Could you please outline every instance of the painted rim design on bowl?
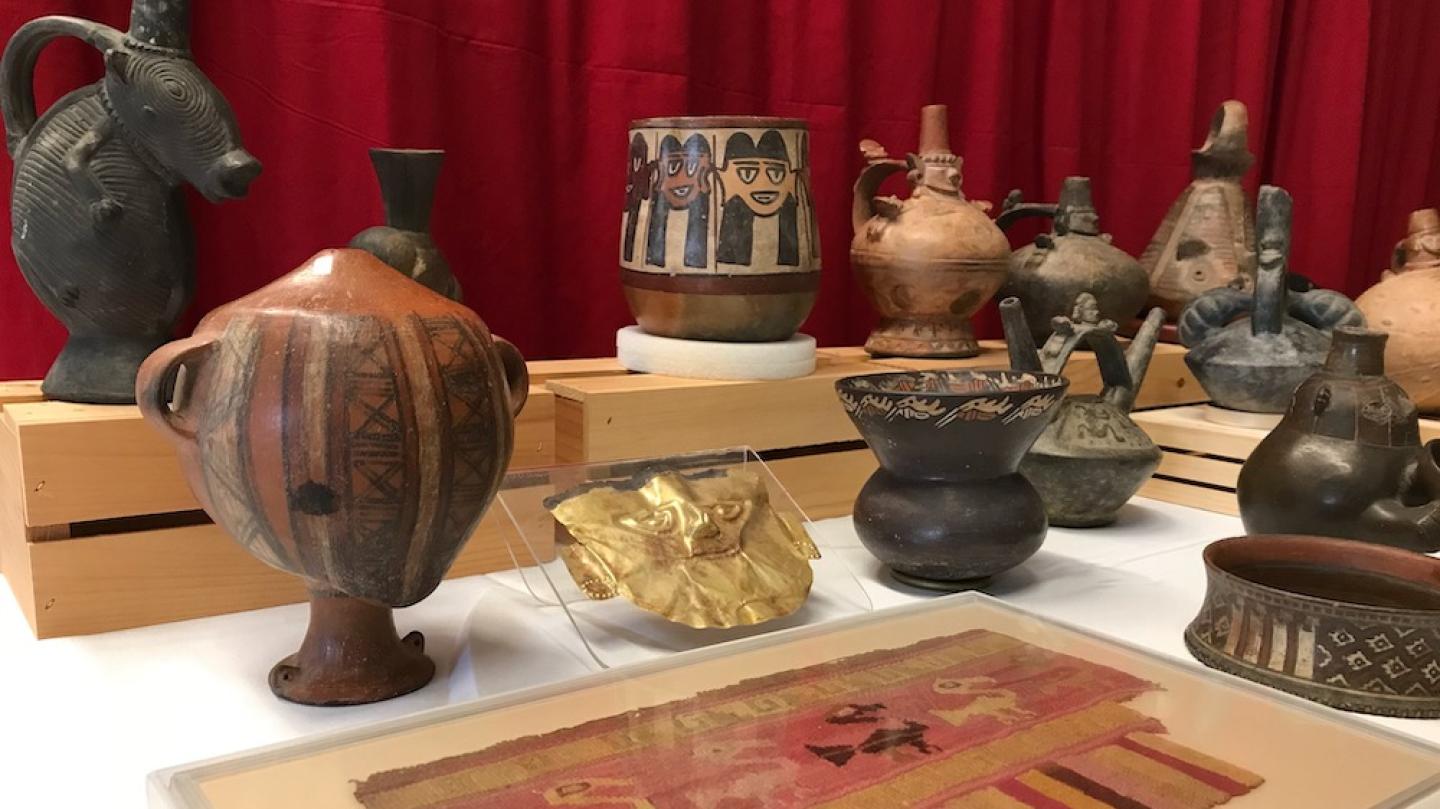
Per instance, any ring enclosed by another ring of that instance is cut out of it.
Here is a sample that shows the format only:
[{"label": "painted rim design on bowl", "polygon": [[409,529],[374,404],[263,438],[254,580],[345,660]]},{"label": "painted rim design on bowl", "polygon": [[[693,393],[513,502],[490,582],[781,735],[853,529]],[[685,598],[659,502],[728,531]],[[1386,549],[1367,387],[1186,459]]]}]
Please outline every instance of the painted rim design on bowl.
[{"label": "painted rim design on bowl", "polygon": [[847,377],[835,381],[837,393],[847,413],[853,418],[879,417],[889,421],[896,418],[930,422],[938,429],[958,421],[990,421],[998,419],[1005,424],[1049,414],[1062,400],[1070,381],[1060,375],[1016,370],[952,370],[899,372]]}]

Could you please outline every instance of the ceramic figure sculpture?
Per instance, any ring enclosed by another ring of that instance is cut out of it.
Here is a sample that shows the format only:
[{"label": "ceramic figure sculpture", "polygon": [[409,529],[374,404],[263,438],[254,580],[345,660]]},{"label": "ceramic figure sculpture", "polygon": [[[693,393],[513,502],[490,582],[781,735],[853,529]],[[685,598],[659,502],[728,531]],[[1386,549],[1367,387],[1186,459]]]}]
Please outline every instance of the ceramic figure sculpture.
[{"label": "ceramic figure sculpture", "polygon": [[1290,535],[1256,535],[1219,540],[1204,550],[1208,591],[1197,615],[1184,633],[1185,643],[1194,656],[1208,666],[1342,710],[1409,718],[1440,718],[1440,560],[1407,551],[1339,539]]},{"label": "ceramic figure sculpture", "polygon": [[1017,470],[1023,456],[1056,413],[1069,382],[1057,375],[1014,370],[888,373],[844,378],[835,384],[843,406],[881,465],[866,482],[854,505],[854,523],[862,543],[902,582],[931,589],[956,590],[980,586],[988,578],[1018,565],[1038,551],[1047,531],[1045,505],[1033,486]]},{"label": "ceramic figure sculpture", "polygon": [[1248,112],[1242,101],[1228,100],[1215,112],[1206,142],[1192,153],[1192,181],[1172,205],[1139,261],[1150,279],[1151,305],[1163,308],[1171,319],[1178,318],[1184,308],[1200,293],[1238,281],[1241,289],[1248,289],[1256,266],[1255,237],[1250,205],[1240,181],[1255,160],[1247,148]]},{"label": "ceramic figure sculpture", "polygon": [[1053,334],[1037,352],[1021,301],[1012,297],[1001,302],[1000,308],[1013,369],[1060,375],[1075,348],[1087,348],[1094,352],[1104,385],[1100,394],[1068,396],[1056,415],[1024,457],[1018,470],[1040,491],[1050,524],[1068,527],[1090,527],[1114,523],[1119,510],[1149,478],[1161,462],[1161,450],[1128,415],[1145,376],[1164,318],[1163,310],[1153,308],[1127,350],[1122,350],[1116,337],[1116,322],[1101,318],[1098,302],[1089,292],[1078,295],[1070,317],[1055,317]]},{"label": "ceramic figure sculpture", "polygon": [[[990,203],[967,200],[962,190],[961,159],[950,151],[946,106],[932,105],[922,108],[918,154],[909,155],[905,161],[890,158],[882,146],[871,140],[861,141],[861,151],[868,162],[855,183],[852,222],[851,262],[861,287],[880,315],[880,322],[868,338],[866,348],[872,355],[916,357],[970,357],[980,352],[969,320],[995,293],[1006,280],[1010,251],[1006,237],[986,213]],[[905,169],[912,190],[907,200],[876,196],[884,179]]]},{"label": "ceramic figure sculpture", "polygon": [[365,250],[425,286],[456,301],[462,300],[461,288],[447,261],[431,237],[429,227],[436,185],[445,154],[443,150],[389,149],[370,149],[371,160],[378,178],[385,212],[385,225],[368,228],[355,236],[348,246]]},{"label": "ceramic figure sculpture", "polygon": [[[244,197],[261,164],[242,148],[236,121],[224,97],[192,60],[189,50],[189,0],[135,0],[127,34],[94,21],[52,15],[23,24],[12,36],[0,61],[0,106],[14,168],[11,204],[12,246],[18,266],[35,295],[70,332],[66,344],[44,379],[42,390],[48,398],[91,403],[133,403],[135,375],[142,360],[169,337],[195,290],[193,241],[181,186],[191,184],[210,202]],[[100,81],[67,94],[38,118],[32,82],[37,60],[47,44],[62,36],[80,39],[103,53],[106,72]]]},{"label": "ceramic figure sculpture", "polygon": [[1440,415],[1440,211],[1430,208],[1411,213],[1407,237],[1396,246],[1391,269],[1384,272],[1381,281],[1358,298],[1356,303],[1370,325],[1389,334],[1385,362],[1387,375],[1404,389],[1422,414]]},{"label": "ceramic figure sculpture", "polygon": [[1348,327],[1336,330],[1326,365],[1298,388],[1281,423],[1250,453],[1238,477],[1237,497],[1247,532],[1312,534],[1357,539],[1428,552],[1440,550],[1440,438],[1421,446],[1417,412],[1403,390],[1384,375],[1385,334]]},{"label": "ceramic figure sculpture", "polygon": [[1329,348],[1329,333],[1338,326],[1363,324],[1364,320],[1353,302],[1336,292],[1316,289],[1298,293],[1287,291],[1287,262],[1290,244],[1291,202],[1289,194],[1279,187],[1263,186],[1258,201],[1260,263],[1252,291],[1233,286],[1209,291],[1197,296],[1185,310],[1179,324],[1179,337],[1188,350],[1185,361],[1215,405],[1236,410],[1264,413],[1283,413],[1296,387],[1322,366]]},{"label": "ceramic figure sculpture", "polygon": [[298,703],[329,705],[374,702],[423,687],[435,673],[418,632],[398,638],[390,610],[419,602],[436,587],[481,518],[503,477],[513,449],[513,421],[528,393],[526,365],[512,345],[491,335],[474,312],[405,278],[364,251],[322,251],[290,274],[207,315],[191,337],[165,345],[144,362],[136,386],[141,413],[176,445],[188,481],[205,510],[248,551],[266,563],[302,578],[311,592],[311,624],[299,651],[272,668],[269,685],[277,695]]},{"label": "ceramic figure sculpture", "polygon": [[818,293],[821,263],[809,173],[808,129],[804,120],[740,117],[649,118],[632,122],[626,176],[626,203],[621,222],[620,268],[626,298],[639,326],[649,334],[674,338],[727,342],[779,342],[792,337],[809,314]]},{"label": "ceramic figure sculpture", "polygon": [[1011,192],[996,222],[1003,230],[1018,219],[1030,216],[1053,217],[1052,233],[1037,235],[1032,244],[1017,249],[1011,257],[1009,277],[1001,295],[1018,298],[1033,341],[1042,344],[1051,334],[1051,319],[1068,315],[1080,293],[1092,295],[1102,319],[1127,325],[1143,307],[1149,295],[1149,278],[1136,260],[1112,244],[1110,235],[1100,232],[1099,217],[1092,203],[1090,180],[1085,177],[1066,177],[1056,204],[1020,203],[1019,191]]}]

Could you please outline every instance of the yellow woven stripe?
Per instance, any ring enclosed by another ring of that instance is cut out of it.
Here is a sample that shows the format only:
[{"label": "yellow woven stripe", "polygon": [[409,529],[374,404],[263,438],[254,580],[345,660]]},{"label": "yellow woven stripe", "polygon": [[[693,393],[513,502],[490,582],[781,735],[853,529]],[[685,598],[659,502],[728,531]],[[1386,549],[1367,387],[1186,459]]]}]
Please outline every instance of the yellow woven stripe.
[{"label": "yellow woven stripe", "polygon": [[[1229,800],[1229,794],[1205,784],[1148,757],[1117,746],[1107,746],[1066,761],[1066,765],[1088,777],[1147,805],[1157,805],[1179,809],[1209,809]],[[1100,773],[1112,774],[1120,779],[1099,777]]]},{"label": "yellow woven stripe", "polygon": [[701,733],[843,700],[847,695],[895,686],[1023,645],[1019,640],[1004,635],[989,633],[888,663],[855,671],[837,673],[819,680],[784,687],[682,713],[651,711],[647,720],[592,737],[578,739],[447,774],[441,774],[366,798],[378,809],[408,809],[499,789],[552,772],[577,767],[619,754],[650,748],[668,749],[678,740]]},{"label": "yellow woven stripe", "polygon": [[[1012,798],[992,786],[950,800],[944,803],[942,809],[1032,809],[1028,805]],[[1101,809],[1109,809],[1107,806]]]},{"label": "yellow woven stripe", "polygon": [[873,785],[817,806],[826,809],[869,809],[873,807],[910,805],[933,797],[964,783],[1061,755],[1067,750],[1104,734],[1147,720],[1142,714],[1118,704],[1102,702],[1084,710],[1047,721],[1016,732],[1003,738],[930,762],[884,782]]},{"label": "yellow woven stripe", "polygon": [[1264,780],[1261,776],[1227,762],[1182,745],[1162,736],[1147,732],[1137,732],[1127,736],[1131,741],[1196,766],[1222,775],[1253,789],[1263,784]]}]

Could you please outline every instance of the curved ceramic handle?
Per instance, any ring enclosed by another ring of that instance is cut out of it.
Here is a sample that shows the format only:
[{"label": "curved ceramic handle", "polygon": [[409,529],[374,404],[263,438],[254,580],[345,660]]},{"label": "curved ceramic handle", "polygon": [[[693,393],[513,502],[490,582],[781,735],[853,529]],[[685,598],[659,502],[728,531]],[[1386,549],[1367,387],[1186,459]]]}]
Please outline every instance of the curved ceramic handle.
[{"label": "curved ceramic handle", "polygon": [[513,344],[501,337],[493,336],[495,347],[499,354],[505,375],[508,396],[511,407],[512,416],[519,416],[528,398],[529,386],[528,368],[522,354]]},{"label": "curved ceramic handle", "polygon": [[1182,311],[1178,325],[1178,335],[1182,344],[1191,349],[1205,340],[1213,333],[1222,329],[1242,314],[1252,311],[1254,299],[1251,294],[1229,287],[1219,287],[1200,294]]},{"label": "curved ceramic handle", "polygon": [[0,112],[6,131],[7,151],[14,156],[37,122],[37,111],[33,85],[34,70],[40,54],[49,43],[60,37],[73,37],[84,41],[102,52],[120,46],[123,37],[117,29],[89,20],[63,16],[46,16],[29,21],[13,33],[0,60],[0,75],[5,83],[0,89]]},{"label": "curved ceramic handle", "polygon": [[868,221],[878,213],[872,201],[884,180],[894,173],[906,170],[908,166],[907,162],[889,158],[879,144],[869,140],[862,142],[861,149],[869,161],[866,167],[862,170],[853,187],[852,220],[853,233],[859,233],[864,229]]},{"label": "curved ceramic handle", "polygon": [[1008,230],[1011,224],[1020,219],[1032,217],[1045,217],[1054,219],[1058,211],[1058,205],[1054,203],[1028,203],[1023,201],[1022,192],[1018,189],[1012,189],[1002,203],[1001,211],[994,221],[1001,230]]},{"label": "curved ceramic handle", "polygon": [[216,336],[193,336],[165,344],[150,355],[142,364],[137,375],[136,392],[137,403],[145,419],[177,442],[194,441],[194,431],[188,427],[184,415],[188,398],[186,391],[175,389],[176,378],[182,367],[189,367],[188,379],[192,384],[199,367],[213,354],[218,345]]}]

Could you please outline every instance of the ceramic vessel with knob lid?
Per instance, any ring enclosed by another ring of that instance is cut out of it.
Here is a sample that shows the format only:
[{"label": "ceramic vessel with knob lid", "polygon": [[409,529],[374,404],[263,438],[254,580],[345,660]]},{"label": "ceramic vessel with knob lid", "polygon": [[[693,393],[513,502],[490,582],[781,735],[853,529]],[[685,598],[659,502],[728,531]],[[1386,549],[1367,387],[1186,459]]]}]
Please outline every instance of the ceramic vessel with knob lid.
[{"label": "ceramic vessel with knob lid", "polygon": [[270,685],[277,695],[294,702],[329,705],[371,702],[414,691],[435,673],[418,632],[398,638],[390,610],[419,602],[434,590],[481,518],[500,484],[513,450],[513,421],[528,393],[527,369],[517,349],[492,335],[474,312],[402,276],[364,250],[325,250],[286,276],[207,315],[191,337],[164,345],[144,362],[137,383],[137,400],[145,417],[176,445],[184,472],[203,508],[245,549],[266,563],[302,578],[311,594],[311,620],[301,649],[271,670]]}]

